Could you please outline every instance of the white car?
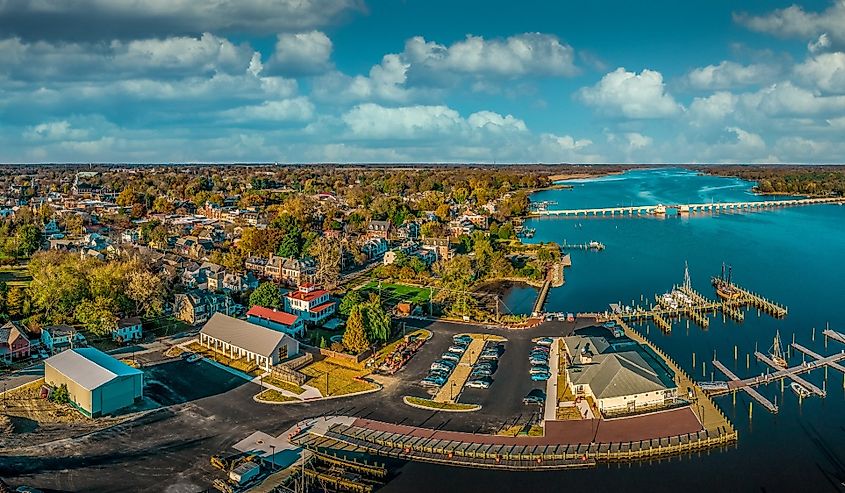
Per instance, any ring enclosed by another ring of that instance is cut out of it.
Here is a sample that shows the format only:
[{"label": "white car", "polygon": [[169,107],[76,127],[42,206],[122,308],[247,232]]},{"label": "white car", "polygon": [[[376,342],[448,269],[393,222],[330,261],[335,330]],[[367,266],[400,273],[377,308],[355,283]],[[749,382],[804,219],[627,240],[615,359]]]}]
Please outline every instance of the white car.
[{"label": "white car", "polygon": [[186,360],[189,363],[193,363],[199,361],[203,359],[203,356],[199,354],[195,353],[187,357]]}]

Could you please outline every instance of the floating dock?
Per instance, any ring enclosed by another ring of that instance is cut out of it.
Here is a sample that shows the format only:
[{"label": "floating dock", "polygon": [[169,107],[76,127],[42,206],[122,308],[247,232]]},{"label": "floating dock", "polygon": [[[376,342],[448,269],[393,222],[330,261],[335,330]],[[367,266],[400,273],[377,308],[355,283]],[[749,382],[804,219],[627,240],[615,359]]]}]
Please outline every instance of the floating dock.
[{"label": "floating dock", "polygon": [[[764,375],[745,379],[741,379],[717,360],[713,359],[713,365],[729,378],[727,389],[709,391],[708,395],[719,395],[739,390],[744,391],[774,414],[778,412],[778,407],[757,391],[754,387],[771,383],[785,379],[789,379],[797,383],[815,395],[822,397],[826,397],[826,390],[815,385],[800,376],[802,374],[820,368],[829,367],[845,373],[845,367],[838,362],[845,360],[845,351],[828,356],[823,356],[810,350],[799,344],[793,342],[792,347],[813,359],[791,367],[784,368],[778,367],[770,357],[757,351],[754,353],[756,358],[772,368],[774,372]],[[845,335],[828,329],[823,332],[825,336],[845,344]]]}]

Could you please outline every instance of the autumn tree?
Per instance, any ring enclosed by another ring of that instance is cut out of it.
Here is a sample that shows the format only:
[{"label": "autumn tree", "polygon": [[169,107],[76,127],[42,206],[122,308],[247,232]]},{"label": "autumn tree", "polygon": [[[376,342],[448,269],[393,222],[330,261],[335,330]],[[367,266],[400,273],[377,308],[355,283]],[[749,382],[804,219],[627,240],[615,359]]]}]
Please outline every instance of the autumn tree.
[{"label": "autumn tree", "polygon": [[316,260],[317,266],[316,275],[320,282],[328,286],[333,286],[338,280],[340,275],[341,253],[340,243],[336,240],[320,236],[311,243],[308,253]]}]

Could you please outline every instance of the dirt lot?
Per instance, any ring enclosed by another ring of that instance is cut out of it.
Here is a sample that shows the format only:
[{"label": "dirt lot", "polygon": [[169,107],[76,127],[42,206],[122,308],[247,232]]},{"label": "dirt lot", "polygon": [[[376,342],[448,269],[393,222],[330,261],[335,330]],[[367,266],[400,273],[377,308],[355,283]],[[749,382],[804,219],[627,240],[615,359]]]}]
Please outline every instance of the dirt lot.
[{"label": "dirt lot", "polygon": [[56,439],[95,431],[120,422],[126,418],[110,417],[90,419],[68,405],[59,405],[40,397],[40,388],[43,383],[43,378],[25,386],[8,392],[0,400],[0,428],[10,432],[0,434],[0,449],[26,445],[33,445]]}]

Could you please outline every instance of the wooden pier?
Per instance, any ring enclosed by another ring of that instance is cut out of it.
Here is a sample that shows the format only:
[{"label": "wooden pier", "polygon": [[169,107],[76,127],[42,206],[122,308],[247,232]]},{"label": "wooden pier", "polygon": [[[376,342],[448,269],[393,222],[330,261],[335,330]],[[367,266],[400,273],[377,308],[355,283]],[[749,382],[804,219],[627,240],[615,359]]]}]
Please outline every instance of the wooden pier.
[{"label": "wooden pier", "polygon": [[601,251],[605,249],[605,245],[602,243],[593,241],[585,243],[579,244],[570,244],[565,242],[561,246],[561,250],[571,250],[594,251]]},{"label": "wooden pier", "polygon": [[[815,385],[800,376],[802,374],[820,368],[829,367],[845,373],[845,367],[838,362],[845,360],[845,350],[829,356],[823,356],[797,343],[792,343],[791,346],[812,359],[801,364],[785,368],[780,367],[768,356],[758,351],[754,353],[756,358],[772,368],[774,372],[745,379],[739,378],[719,361],[714,359],[712,364],[728,377],[727,389],[710,391],[708,395],[719,395],[740,390],[744,391],[774,414],[778,411],[778,407],[759,393],[754,387],[787,379],[797,383],[815,395],[822,397],[826,397],[826,390]],[[828,329],[823,332],[828,337],[845,344],[845,335]]]}]

